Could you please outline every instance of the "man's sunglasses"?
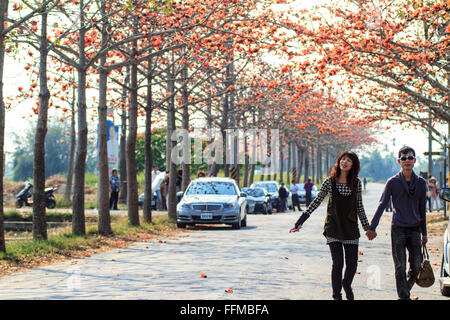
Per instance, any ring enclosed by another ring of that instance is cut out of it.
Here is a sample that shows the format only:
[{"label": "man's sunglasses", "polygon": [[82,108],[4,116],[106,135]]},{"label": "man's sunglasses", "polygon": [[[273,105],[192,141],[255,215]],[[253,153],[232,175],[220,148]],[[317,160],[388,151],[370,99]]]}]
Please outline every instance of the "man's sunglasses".
[{"label": "man's sunglasses", "polygon": [[401,161],[412,160],[416,159],[414,158],[416,157],[409,155],[411,156],[403,156],[399,158]]}]

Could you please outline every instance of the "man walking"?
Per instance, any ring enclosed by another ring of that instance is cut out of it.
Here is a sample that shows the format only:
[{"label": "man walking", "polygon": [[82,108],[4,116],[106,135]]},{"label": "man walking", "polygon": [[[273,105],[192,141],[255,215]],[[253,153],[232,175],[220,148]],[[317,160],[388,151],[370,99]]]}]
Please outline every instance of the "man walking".
[{"label": "man walking", "polygon": [[286,204],[288,195],[288,191],[286,189],[283,182],[281,185],[278,191],[279,197],[279,201],[278,212],[285,212],[286,210]]},{"label": "man walking", "polygon": [[308,207],[312,200],[312,189],[314,185],[314,183],[310,180],[312,179],[308,179],[307,182],[304,183],[305,195],[306,207]]},{"label": "man walking", "polygon": [[[391,233],[392,255],[394,260],[396,285],[398,296],[401,300],[410,300],[410,292],[418,275],[422,260],[421,247],[427,243],[426,214],[426,182],[423,178],[416,175],[413,170],[416,161],[415,152],[411,147],[405,146],[399,150],[397,160],[401,167],[401,171],[394,176],[388,179],[377,209],[373,218],[367,235],[370,240],[377,236],[375,231],[383,212],[388,205],[388,203],[392,198],[393,213],[392,218]],[[406,250],[408,251],[409,257],[409,267],[408,276],[406,273]]]}]

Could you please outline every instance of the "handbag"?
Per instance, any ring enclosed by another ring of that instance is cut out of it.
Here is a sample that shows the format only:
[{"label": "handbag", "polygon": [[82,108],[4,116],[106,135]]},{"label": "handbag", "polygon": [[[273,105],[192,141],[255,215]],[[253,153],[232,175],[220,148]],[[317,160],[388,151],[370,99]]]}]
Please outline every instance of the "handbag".
[{"label": "handbag", "polygon": [[423,255],[423,259],[416,282],[420,287],[429,287],[433,285],[435,281],[435,279],[432,267],[429,258],[428,252],[425,245],[423,245],[422,250]]}]

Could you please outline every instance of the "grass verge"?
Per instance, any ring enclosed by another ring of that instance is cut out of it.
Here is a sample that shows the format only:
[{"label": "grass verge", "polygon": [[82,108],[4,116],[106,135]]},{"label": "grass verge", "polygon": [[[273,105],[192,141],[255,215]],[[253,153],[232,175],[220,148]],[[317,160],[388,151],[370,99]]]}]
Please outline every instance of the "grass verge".
[{"label": "grass verge", "polygon": [[123,215],[111,215],[111,226],[113,231],[113,235],[109,237],[102,236],[98,234],[96,218],[90,217],[86,223],[86,236],[77,236],[72,234],[70,225],[55,229],[48,229],[48,240],[33,240],[30,233],[26,239],[7,241],[6,249],[5,253],[0,252],[0,276],[24,270],[30,268],[49,264],[75,258],[83,258],[88,257],[94,253],[128,246],[132,243],[137,241],[146,242],[152,239],[174,235],[180,232],[173,221],[169,220],[167,216],[156,216],[152,217],[152,223],[143,223],[139,226],[132,226],[128,224],[128,217]]}]

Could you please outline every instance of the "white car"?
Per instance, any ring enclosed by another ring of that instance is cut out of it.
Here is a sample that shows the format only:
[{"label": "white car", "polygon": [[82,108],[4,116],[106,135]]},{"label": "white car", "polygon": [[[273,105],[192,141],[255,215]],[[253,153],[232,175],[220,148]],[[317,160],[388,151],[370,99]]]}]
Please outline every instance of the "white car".
[{"label": "white car", "polygon": [[180,201],[177,205],[177,227],[182,228],[188,225],[203,224],[229,224],[235,229],[239,229],[247,226],[247,211],[246,194],[241,192],[234,179],[217,177],[205,177],[192,180],[184,193]]},{"label": "white car", "polygon": [[[450,225],[448,225],[443,238],[443,254],[442,258],[440,278],[439,278],[441,294],[445,296],[450,296]],[[440,191],[440,197],[446,201],[450,201],[450,188],[442,188]]]}]

